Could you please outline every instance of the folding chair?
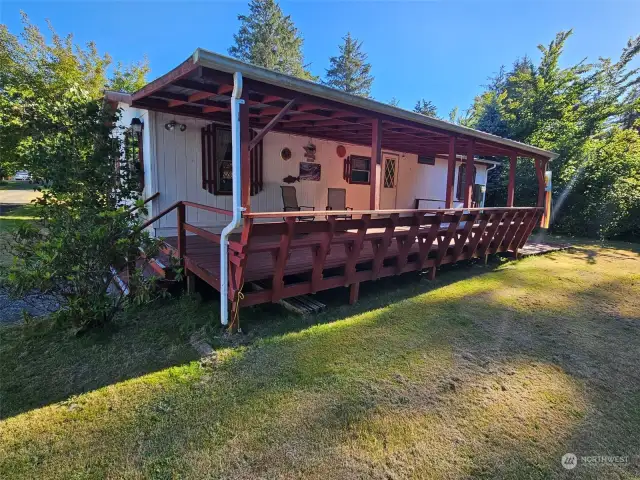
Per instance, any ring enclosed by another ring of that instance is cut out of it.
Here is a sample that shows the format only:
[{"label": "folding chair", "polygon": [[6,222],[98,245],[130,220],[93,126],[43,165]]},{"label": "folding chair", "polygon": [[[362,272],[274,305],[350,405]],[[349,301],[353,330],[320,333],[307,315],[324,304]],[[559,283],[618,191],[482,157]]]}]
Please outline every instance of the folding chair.
[{"label": "folding chair", "polygon": [[[283,212],[298,211],[302,211],[302,209],[306,209],[315,210],[315,207],[299,205],[297,199],[297,194],[295,186],[283,185],[281,186],[283,205]],[[313,221],[315,217],[313,216],[298,216],[297,219],[303,221]]]}]

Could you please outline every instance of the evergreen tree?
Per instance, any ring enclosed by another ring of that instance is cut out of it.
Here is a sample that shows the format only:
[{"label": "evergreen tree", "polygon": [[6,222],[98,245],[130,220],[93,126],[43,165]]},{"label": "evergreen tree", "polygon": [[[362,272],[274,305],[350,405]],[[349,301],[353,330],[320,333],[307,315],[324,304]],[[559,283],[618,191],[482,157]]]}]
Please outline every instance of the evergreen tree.
[{"label": "evergreen tree", "polygon": [[395,107],[399,107],[399,99],[398,99],[394,96],[389,100],[388,104]]},{"label": "evergreen tree", "polygon": [[424,99],[420,99],[416,104],[414,108],[414,112],[427,116],[438,118],[436,106],[430,101]]},{"label": "evergreen tree", "polygon": [[459,109],[458,106],[456,106],[450,111],[449,116],[449,122],[452,123],[460,123],[460,121],[458,117],[458,113]]},{"label": "evergreen tree", "polygon": [[330,58],[330,68],[327,70],[325,79],[323,83],[328,86],[353,94],[369,98],[371,87],[374,78],[371,74],[371,64],[366,62],[368,55],[361,50],[362,43],[351,37],[349,32],[345,37],[343,37],[344,43],[339,47],[340,55],[336,56]]},{"label": "evergreen tree", "polygon": [[274,0],[251,0],[249,4],[249,15],[238,15],[241,25],[238,33],[234,35],[235,45],[229,48],[229,54],[233,57],[249,63],[301,78],[316,80],[305,67],[302,50],[303,40],[290,17],[284,15],[278,3]]}]

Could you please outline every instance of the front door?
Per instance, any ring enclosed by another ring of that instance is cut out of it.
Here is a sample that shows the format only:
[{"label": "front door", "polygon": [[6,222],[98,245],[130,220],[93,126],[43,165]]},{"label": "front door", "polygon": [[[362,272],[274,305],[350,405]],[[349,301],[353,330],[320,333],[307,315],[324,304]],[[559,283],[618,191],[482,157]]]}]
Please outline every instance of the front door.
[{"label": "front door", "polygon": [[383,154],[381,186],[380,193],[380,209],[396,209],[398,169],[399,167],[399,159],[398,155],[392,154]]}]

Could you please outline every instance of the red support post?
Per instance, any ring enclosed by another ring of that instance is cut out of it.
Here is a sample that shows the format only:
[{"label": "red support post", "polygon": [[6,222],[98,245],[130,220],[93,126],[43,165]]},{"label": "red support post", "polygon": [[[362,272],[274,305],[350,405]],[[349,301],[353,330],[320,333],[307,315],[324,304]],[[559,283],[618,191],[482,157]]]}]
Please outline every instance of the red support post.
[{"label": "red support post", "polygon": [[180,203],[177,207],[177,247],[179,260],[183,262],[186,251],[186,233],[184,225],[186,218],[186,211],[184,203]]},{"label": "red support post", "polygon": [[510,155],[509,162],[509,181],[508,186],[507,207],[514,207],[515,191],[515,182],[517,158],[517,154],[515,152]]},{"label": "red support post", "polygon": [[543,207],[544,205],[545,183],[544,176],[545,160],[536,158],[535,161],[536,174],[538,181],[538,194],[537,207]]},{"label": "red support post", "polygon": [[453,208],[453,201],[454,181],[455,177],[456,155],[456,137],[452,136],[449,139],[448,162],[447,177],[446,182],[446,208]]},{"label": "red support post", "polygon": [[250,209],[250,192],[251,188],[250,183],[250,171],[251,167],[250,154],[250,144],[251,140],[250,136],[249,119],[249,92],[247,88],[244,88],[241,97],[244,102],[239,106],[240,132],[240,144],[241,166],[241,204],[249,213]]},{"label": "red support post", "polygon": [[350,285],[349,300],[349,304],[352,305],[356,303],[358,299],[359,295],[359,290],[360,282],[356,282]]},{"label": "red support post", "polygon": [[380,204],[380,185],[381,169],[382,155],[381,151],[382,133],[382,121],[378,118],[374,118],[372,125],[371,163],[370,168],[370,210],[379,210]]},{"label": "red support post", "polygon": [[470,208],[472,202],[473,184],[474,174],[473,176],[474,160],[474,143],[473,139],[469,139],[467,144],[466,165],[466,173],[464,197],[464,208]]}]

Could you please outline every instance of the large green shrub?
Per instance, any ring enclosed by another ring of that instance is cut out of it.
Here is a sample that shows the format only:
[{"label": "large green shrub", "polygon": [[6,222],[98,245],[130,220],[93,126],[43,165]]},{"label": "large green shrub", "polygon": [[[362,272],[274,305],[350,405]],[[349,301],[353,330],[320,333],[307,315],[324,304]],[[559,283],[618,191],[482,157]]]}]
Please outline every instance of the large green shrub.
[{"label": "large green shrub", "polygon": [[[565,67],[560,65],[565,42],[571,36],[571,31],[559,33],[548,46],[539,46],[541,58],[537,64],[528,57],[517,60],[510,70],[501,69],[483,94],[477,97],[471,110],[468,124],[475,128],[558,152],[560,157],[549,165],[553,174],[553,198],[558,206],[552,227],[558,231],[575,235],[638,238],[640,218],[637,214],[637,199],[640,194],[638,180],[638,117],[640,110],[640,78],[632,63],[640,50],[640,36],[630,40],[616,61],[602,58],[592,64],[583,62]],[[537,183],[532,162],[520,161],[516,175],[516,205],[534,205],[537,197]],[[501,206],[505,205],[509,170],[503,166],[490,173],[486,205]]]},{"label": "large green shrub", "polygon": [[[35,177],[44,179],[47,188],[36,204],[36,214],[42,221],[20,227],[15,236],[16,261],[9,274],[10,285],[16,294],[37,290],[62,298],[64,308],[56,315],[79,331],[109,321],[126,303],[148,301],[153,284],[141,275],[140,248],[150,255],[155,254],[156,242],[140,229],[141,217],[147,213],[141,204],[137,171],[123,159],[122,134],[115,127],[119,116],[102,101],[101,89],[108,83],[104,72],[111,59],[98,55],[93,44],[84,49],[73,44],[70,37],[63,40],[53,33],[51,45],[25,20],[25,28],[21,39],[11,35],[4,26],[0,26],[0,118],[0,155],[13,165],[28,169]],[[129,296],[108,293],[115,271],[127,267],[132,271]],[[138,67],[116,70],[115,82],[122,87],[140,80]]]}]

